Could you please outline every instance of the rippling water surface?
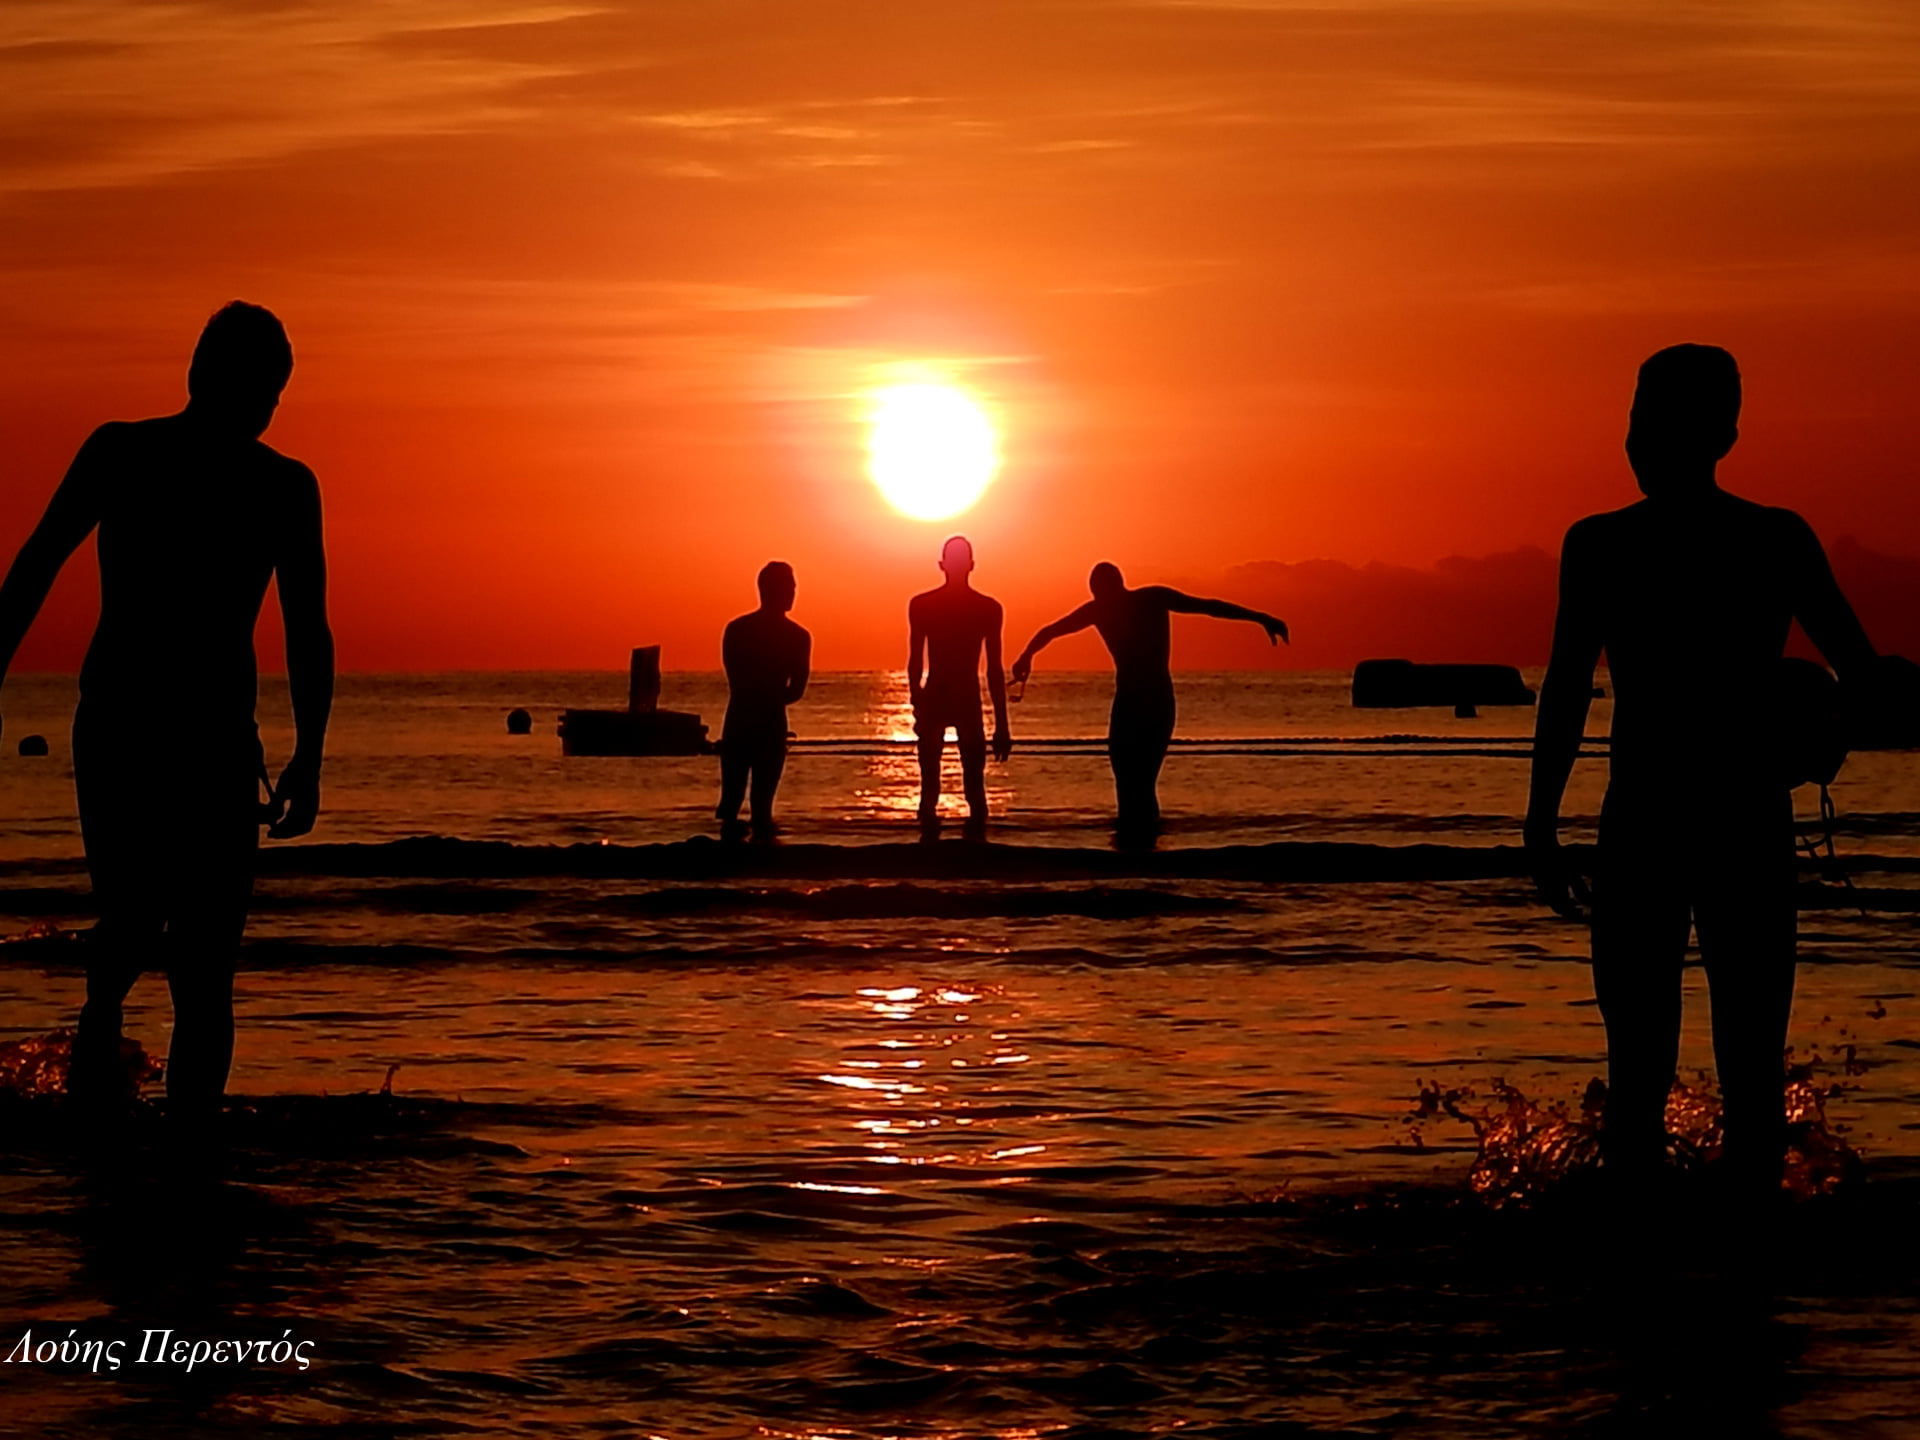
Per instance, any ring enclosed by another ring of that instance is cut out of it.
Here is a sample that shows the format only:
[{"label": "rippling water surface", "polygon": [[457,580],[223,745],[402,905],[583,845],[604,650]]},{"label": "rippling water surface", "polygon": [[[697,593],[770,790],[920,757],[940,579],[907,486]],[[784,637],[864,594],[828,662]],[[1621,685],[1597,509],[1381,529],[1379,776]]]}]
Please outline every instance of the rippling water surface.
[{"label": "rippling water surface", "polygon": [[[1863,1155],[1866,1179],[1797,1205],[1758,1243],[1693,1185],[1649,1240],[1577,1185],[1497,1210],[1473,1194],[1474,1130],[1421,1097],[1441,1090],[1469,1117],[1516,1094],[1574,1117],[1604,1054],[1578,927],[1541,912],[1517,878],[1309,883],[1123,873],[1048,881],[722,876],[703,879],[336,873],[317,861],[263,879],[242,981],[235,1112],[214,1151],[183,1147],[150,1108],[105,1136],[78,1130],[46,1099],[0,1096],[0,1346],[22,1333],[310,1338],[314,1365],[178,1372],[0,1364],[0,1429],[11,1433],[929,1436],[1722,1434],[1901,1435],[1920,1425],[1914,1202],[1920,1198],[1916,938],[1900,865],[1913,801],[1906,757],[1874,756],[1848,770],[1842,851],[1887,856],[1861,908],[1809,891],[1794,1041],[1835,1134]],[[612,698],[620,676],[348,681],[321,844],[428,834],[537,843],[674,841],[709,827],[711,762],[560,761],[553,737],[501,734],[506,705]],[[1175,848],[1289,839],[1510,845],[1526,767],[1511,757],[1176,755],[1167,781]],[[0,948],[0,1039],[23,1043],[72,1022],[85,901],[60,791],[62,743],[39,771],[8,755],[0,926],[41,937]],[[1231,742],[1276,737],[1521,736],[1531,716],[1355,715],[1331,678],[1199,677],[1183,689],[1183,734]],[[884,749],[796,756],[786,810],[793,844],[904,841],[888,816],[911,791],[911,761]],[[1004,843],[1100,846],[1106,793],[1100,757],[1018,755],[994,780]],[[891,735],[887,677],[829,678],[801,734],[863,743]],[[1015,720],[1034,738],[1098,734],[1102,682],[1057,676],[1049,713],[1037,679]],[[163,1055],[168,1013],[157,977],[137,989],[129,1032]],[[1708,1064],[1704,988],[1690,971],[1686,1077]],[[32,712],[9,688],[8,734]],[[1574,798],[1591,815],[1598,765]]]}]

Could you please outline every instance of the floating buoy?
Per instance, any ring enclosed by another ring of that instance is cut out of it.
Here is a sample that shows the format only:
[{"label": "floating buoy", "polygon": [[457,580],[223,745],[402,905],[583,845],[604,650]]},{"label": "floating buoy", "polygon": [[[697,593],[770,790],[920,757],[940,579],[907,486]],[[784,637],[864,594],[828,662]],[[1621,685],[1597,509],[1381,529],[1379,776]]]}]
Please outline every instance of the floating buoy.
[{"label": "floating buoy", "polygon": [[23,757],[46,757],[49,753],[49,745],[44,736],[35,734],[22,737],[18,746],[18,754]]},{"label": "floating buoy", "polygon": [[507,717],[507,732],[513,735],[526,735],[532,732],[532,717],[525,708],[514,708]]}]

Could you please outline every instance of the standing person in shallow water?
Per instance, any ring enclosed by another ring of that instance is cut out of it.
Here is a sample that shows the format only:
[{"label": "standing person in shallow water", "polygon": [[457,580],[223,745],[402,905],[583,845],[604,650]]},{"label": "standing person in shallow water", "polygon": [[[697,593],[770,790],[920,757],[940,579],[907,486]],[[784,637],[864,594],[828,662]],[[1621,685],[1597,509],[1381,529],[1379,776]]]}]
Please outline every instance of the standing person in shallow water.
[{"label": "standing person in shallow water", "polygon": [[770,840],[776,831],[772,808],[787,756],[787,706],[802,699],[809,679],[810,635],[788,617],[798,591],[793,570],[786,562],[772,561],[758,573],[759,608],[730,622],[723,635],[723,662],[729,682],[729,699],[721,739],[721,796],[716,814],[725,839],[739,839],[745,831],[737,817],[751,782],[750,816],[755,837]]},{"label": "standing person in shallow water", "polygon": [[291,372],[292,353],[280,322],[265,309],[235,301],[210,319],[191,357],[186,408],[175,416],[101,426],[85,442],[0,588],[0,677],[65,561],[97,526],[101,616],[83,665],[73,735],[75,783],[86,854],[100,917],[88,940],[87,994],[73,1051],[68,1091],[87,1101],[112,1102],[125,1095],[119,1053],[124,998],[143,969],[165,969],[175,1014],[165,1082],[171,1114],[202,1119],[218,1110],[233,1054],[233,972],[250,899],[261,812],[262,751],[256,728],[255,625],[269,582],[277,583],[297,740],[276,788],[269,835],[284,839],[308,833],[318,813],[321,758],[333,687],[333,646],[325,610],[325,572],[318,485],[311,471],[260,442]]},{"label": "standing person in shallow water", "polygon": [[1552,658],[1540,697],[1525,840],[1536,883],[1554,908],[1575,916],[1582,888],[1558,846],[1558,812],[1584,729],[1597,659],[1607,655],[1615,697],[1609,783],[1602,808],[1592,904],[1592,975],[1608,1039],[1609,1089],[1602,1137],[1604,1162],[1619,1180],[1637,1187],[1657,1177],[1665,1161],[1664,1107],[1675,1076],[1681,1020],[1681,970],[1692,922],[1710,987],[1714,1052],[1723,1099],[1726,1173],[1740,1191],[1756,1197],[1778,1189],[1785,1146],[1783,1056],[1795,982],[1796,857],[1791,792],[1780,727],[1767,719],[1790,626],[1795,619],[1847,682],[1872,670],[1876,655],[1835,581],[1814,531],[1795,513],[1742,500],[1718,487],[1715,467],[1735,443],[1742,385],[1734,359],[1719,348],[1683,344],[1658,352],[1640,368],[1625,445],[1644,499],[1624,509],[1583,518],[1565,536]]},{"label": "standing person in shallow water", "polygon": [[1286,624],[1275,616],[1226,602],[1191,596],[1166,586],[1126,587],[1118,567],[1103,561],[1089,575],[1093,600],[1037,632],[1012,665],[1013,678],[1023,684],[1031,673],[1033,657],[1053,641],[1091,626],[1097,629],[1115,664],[1115,690],[1110,712],[1108,752],[1114,778],[1120,836],[1129,842],[1151,840],[1158,828],[1157,780],[1169,747],[1175,723],[1176,703],[1170,668],[1170,613],[1187,613],[1260,624],[1272,645],[1289,638]]},{"label": "standing person in shallow water", "polygon": [[968,578],[975,567],[972,546],[958,535],[945,542],[939,564],[946,577],[942,587],[913,597],[909,606],[910,639],[909,692],[914,711],[921,785],[918,818],[925,832],[937,828],[941,760],[947,728],[953,728],[962,766],[970,835],[983,835],[988,813],[984,777],[986,747],[978,678],[983,650],[995,719],[992,746],[995,758],[1004,761],[1012,750],[1002,659],[1003,610],[998,602],[972,589]]}]

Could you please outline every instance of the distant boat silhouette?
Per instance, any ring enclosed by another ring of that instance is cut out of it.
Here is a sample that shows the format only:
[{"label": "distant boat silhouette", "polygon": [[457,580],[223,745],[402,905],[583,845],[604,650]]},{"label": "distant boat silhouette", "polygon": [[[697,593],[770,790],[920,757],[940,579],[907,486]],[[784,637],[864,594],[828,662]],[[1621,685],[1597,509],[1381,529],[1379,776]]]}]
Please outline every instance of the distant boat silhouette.
[{"label": "distant boat silhouette", "polygon": [[660,646],[634,648],[631,659],[629,707],[625,710],[569,709],[562,712],[559,728],[564,756],[605,756],[694,755],[713,753],[715,748],[707,738],[707,728],[697,714],[658,709],[661,686]]},{"label": "distant boat silhouette", "polygon": [[1516,666],[1475,664],[1418,664],[1402,659],[1369,659],[1356,666],[1352,683],[1352,704],[1357,708],[1451,707],[1460,718],[1473,718],[1479,706],[1532,706],[1536,701],[1535,691],[1525,685]]}]

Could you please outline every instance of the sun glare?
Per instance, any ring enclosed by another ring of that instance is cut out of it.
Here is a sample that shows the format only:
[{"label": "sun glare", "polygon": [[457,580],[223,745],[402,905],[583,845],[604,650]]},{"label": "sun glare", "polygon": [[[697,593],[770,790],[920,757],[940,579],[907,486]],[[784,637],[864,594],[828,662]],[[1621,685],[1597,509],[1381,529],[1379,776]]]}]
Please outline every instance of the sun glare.
[{"label": "sun glare", "polygon": [[960,388],[939,383],[902,383],[872,391],[868,439],[868,475],[890,504],[904,515],[921,520],[938,520],[962,513],[978,501],[1001,465],[993,423],[979,404]]}]

